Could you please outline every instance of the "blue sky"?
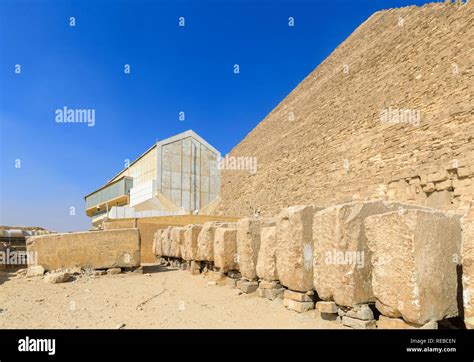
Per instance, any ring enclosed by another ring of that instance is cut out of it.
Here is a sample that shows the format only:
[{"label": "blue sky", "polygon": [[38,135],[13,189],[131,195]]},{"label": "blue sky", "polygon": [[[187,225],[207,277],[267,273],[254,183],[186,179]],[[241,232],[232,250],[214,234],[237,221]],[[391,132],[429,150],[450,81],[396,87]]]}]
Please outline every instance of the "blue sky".
[{"label": "blue sky", "polygon": [[[225,155],[237,144],[310,72],[376,10],[422,4],[430,1],[402,0],[360,0],[302,1],[298,0],[224,1],[101,1],[1,0],[0,5],[0,118],[1,126],[0,225],[35,225],[59,231],[86,230],[91,224],[85,215],[83,196],[101,186],[123,168],[125,159],[133,160],[158,140],[192,128]],[[95,109],[95,127],[80,123],[64,124],[55,122],[55,110],[63,107]],[[178,17],[185,17],[185,27],[178,27]],[[185,111],[186,121],[179,121],[178,113]],[[288,17],[294,17],[294,27],[288,26]],[[130,75],[124,72],[124,64],[130,64]],[[234,74],[234,64],[240,65],[240,74]],[[70,17],[75,17],[75,27],[70,27]],[[21,73],[15,73],[16,64],[21,65]],[[75,208],[75,215],[70,215],[71,206]]]}]

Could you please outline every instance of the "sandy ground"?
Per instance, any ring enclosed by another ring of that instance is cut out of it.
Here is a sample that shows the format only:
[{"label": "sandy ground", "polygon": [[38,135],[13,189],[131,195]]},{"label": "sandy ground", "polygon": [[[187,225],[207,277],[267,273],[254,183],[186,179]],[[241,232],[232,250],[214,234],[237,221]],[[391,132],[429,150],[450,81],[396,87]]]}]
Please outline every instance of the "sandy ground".
[{"label": "sandy ground", "polygon": [[185,271],[156,267],[144,267],[144,274],[129,273],[93,277],[89,276],[80,276],[71,282],[59,284],[48,284],[40,278],[21,278],[12,273],[0,272],[0,328],[117,328],[121,325],[125,328],[329,328],[341,328],[336,322],[323,320],[313,311],[300,314],[286,309],[280,299],[272,301],[258,297],[255,293],[238,295],[238,290],[225,284],[208,285],[211,279],[202,275],[194,276]]}]

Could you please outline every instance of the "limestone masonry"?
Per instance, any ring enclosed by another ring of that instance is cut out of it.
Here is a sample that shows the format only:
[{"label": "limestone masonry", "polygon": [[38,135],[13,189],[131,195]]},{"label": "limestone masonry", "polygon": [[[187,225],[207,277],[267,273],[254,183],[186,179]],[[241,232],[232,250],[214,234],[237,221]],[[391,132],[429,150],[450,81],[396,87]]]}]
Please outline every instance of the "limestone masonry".
[{"label": "limestone masonry", "polygon": [[474,77],[472,55],[474,44],[474,8],[471,2],[465,5],[434,3],[419,7],[413,6],[376,12],[339,46],[310,74],[260,123],[230,152],[230,156],[256,157],[258,165],[256,173],[223,169],[221,197],[216,213],[244,217],[259,209],[263,215],[272,215],[291,205],[339,203],[356,199],[377,199],[405,201],[448,210],[467,211],[474,194],[474,154],[473,91]]}]

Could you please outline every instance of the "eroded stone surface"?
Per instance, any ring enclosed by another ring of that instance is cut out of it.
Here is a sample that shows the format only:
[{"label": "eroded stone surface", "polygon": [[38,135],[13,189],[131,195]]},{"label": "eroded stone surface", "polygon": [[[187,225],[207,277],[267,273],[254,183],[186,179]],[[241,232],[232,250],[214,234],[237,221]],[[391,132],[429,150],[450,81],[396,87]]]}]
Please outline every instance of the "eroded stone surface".
[{"label": "eroded stone surface", "polygon": [[216,229],[214,237],[214,265],[219,268],[221,272],[226,272],[230,270],[238,269],[237,256],[237,243],[236,239],[237,231],[235,228],[222,228],[220,227]]},{"label": "eroded stone surface", "polygon": [[372,284],[374,295],[377,300],[376,306],[383,315],[390,317],[402,317],[406,321],[420,325],[446,318],[458,316],[457,294],[458,288],[457,268],[459,261],[461,237],[461,227],[459,217],[436,211],[428,210],[406,210],[402,212],[393,212],[368,217],[365,222],[365,231],[372,254]]},{"label": "eroded stone surface", "polygon": [[299,206],[293,206],[283,210],[276,218],[277,236],[276,263],[279,279],[282,285],[296,291],[307,291],[313,289],[313,253],[312,230],[312,223],[314,210],[313,206],[303,205]]},{"label": "eroded stone surface", "polygon": [[27,251],[34,253],[37,257],[37,264],[43,266],[45,270],[52,270],[76,267],[86,267],[94,269],[105,269],[113,267],[134,267],[140,265],[140,241],[139,234],[137,229],[118,229],[112,230],[42,235],[29,237],[27,243]]},{"label": "eroded stone surface", "polygon": [[257,278],[256,266],[260,248],[261,232],[261,220],[256,218],[242,218],[237,223],[237,249],[239,269],[243,277],[252,280]]},{"label": "eroded stone surface", "polygon": [[371,256],[364,230],[364,220],[369,216],[386,212],[413,208],[416,206],[394,202],[373,201],[369,202],[352,202],[330,206],[315,213],[313,223],[314,257],[314,286],[320,298],[327,301],[334,300],[338,305],[351,306],[362,303],[367,303],[374,300],[371,279]]},{"label": "eroded stone surface", "polygon": [[275,225],[261,228],[260,243],[260,249],[258,254],[258,258],[256,267],[256,271],[259,278],[270,281],[278,280],[278,275],[276,265],[276,252],[277,244],[276,233],[277,229]]}]

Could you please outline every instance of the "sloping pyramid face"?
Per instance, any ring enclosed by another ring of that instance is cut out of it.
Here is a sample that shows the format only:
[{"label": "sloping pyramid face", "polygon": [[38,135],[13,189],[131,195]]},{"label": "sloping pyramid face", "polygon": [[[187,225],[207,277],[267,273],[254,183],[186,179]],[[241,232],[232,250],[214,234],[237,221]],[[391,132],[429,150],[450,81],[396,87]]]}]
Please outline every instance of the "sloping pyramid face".
[{"label": "sloping pyramid face", "polygon": [[377,12],[364,23],[282,101],[229,155],[235,157],[256,157],[258,167],[255,175],[243,171],[223,170],[221,200],[216,209],[216,213],[239,216],[247,215],[258,209],[265,215],[274,214],[287,205],[342,202],[354,199],[396,199],[446,209],[464,210],[474,195],[474,8],[472,2],[464,5],[436,3],[418,7],[414,6]]}]

